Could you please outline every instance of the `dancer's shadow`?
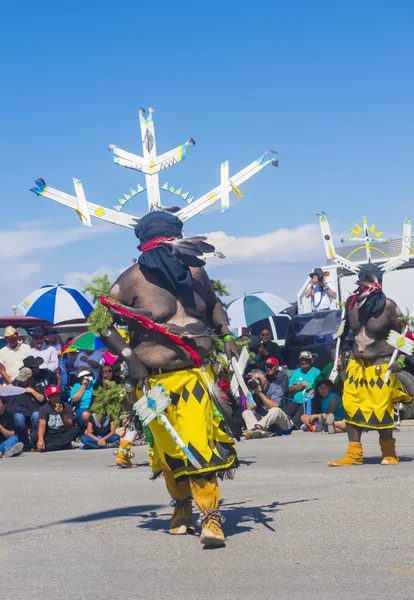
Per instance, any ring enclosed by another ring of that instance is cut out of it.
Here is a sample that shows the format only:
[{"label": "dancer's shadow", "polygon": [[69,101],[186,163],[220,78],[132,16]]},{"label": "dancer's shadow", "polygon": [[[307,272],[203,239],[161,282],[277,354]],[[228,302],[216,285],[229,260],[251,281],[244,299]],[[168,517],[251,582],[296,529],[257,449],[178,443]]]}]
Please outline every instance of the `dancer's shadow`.
[{"label": "dancer's shadow", "polygon": [[121,518],[126,517],[148,517],[153,514],[155,509],[159,509],[163,505],[151,504],[145,505],[135,505],[81,515],[71,518],[54,521],[37,526],[18,529],[7,531],[0,534],[0,537],[21,533],[34,532],[52,527],[57,525],[68,524],[82,524]]},{"label": "dancer's shadow", "polygon": [[226,532],[232,536],[249,531],[257,524],[262,526],[270,531],[274,532],[277,530],[273,527],[274,517],[285,505],[300,503],[317,500],[315,497],[310,499],[306,499],[294,501],[282,502],[275,501],[267,505],[261,506],[245,506],[246,502],[234,503],[231,502],[220,505],[220,511],[226,516]]},{"label": "dancer's shadow", "polygon": [[[364,464],[381,464],[382,457],[381,459],[380,455],[375,457],[364,457],[363,462],[364,460]],[[399,458],[399,463],[406,462],[413,462],[414,460],[414,456],[412,455],[408,455],[404,456],[400,456]]]},{"label": "dancer's shadow", "polygon": [[[246,501],[224,503],[220,505],[220,511],[226,519],[224,527],[227,535],[232,536],[246,532],[251,530],[256,523],[273,532],[277,531],[273,527],[274,515],[286,505],[318,500],[317,498],[311,498],[300,500],[280,503],[276,501],[268,505],[262,506],[245,506]],[[168,533],[171,515],[159,515],[154,510],[140,516],[144,519],[149,519],[138,524],[137,527],[153,531],[161,531]],[[195,521],[198,517],[198,510],[194,515]]]},{"label": "dancer's shadow", "polygon": [[249,466],[253,464],[256,464],[257,461],[253,460],[250,459],[250,457],[246,457],[244,458],[239,458],[238,461],[240,466]]}]

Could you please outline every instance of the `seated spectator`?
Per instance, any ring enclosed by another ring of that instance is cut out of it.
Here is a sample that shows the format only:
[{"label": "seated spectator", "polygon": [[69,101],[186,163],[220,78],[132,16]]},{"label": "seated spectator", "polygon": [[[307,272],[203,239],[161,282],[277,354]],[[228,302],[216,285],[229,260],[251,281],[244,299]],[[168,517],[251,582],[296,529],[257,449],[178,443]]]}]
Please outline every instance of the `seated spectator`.
[{"label": "seated spectator", "polygon": [[12,380],[8,374],[5,367],[1,362],[0,364],[0,386],[8,385],[12,385]]},{"label": "seated spectator", "polygon": [[[39,418],[39,412],[41,407],[46,401],[45,394],[36,389],[31,369],[24,367],[19,372],[19,374],[15,381],[16,386],[21,387],[23,392],[19,395],[11,396],[8,401],[8,410],[13,416],[17,433],[21,442],[23,442],[25,448],[28,449],[35,447],[33,441],[37,439],[37,435]],[[28,426],[31,426],[30,438],[28,434]]]},{"label": "seated spectator", "polygon": [[[334,348],[331,353],[331,362],[327,363],[315,380],[315,383],[323,380],[330,379],[330,376],[334,367],[334,364],[336,352]],[[333,391],[340,396],[342,396],[343,390],[343,381],[341,377],[340,372],[338,372],[333,385]],[[350,356],[350,352],[343,352],[339,354],[338,362],[341,363],[345,361],[345,365]]]},{"label": "seated spectator", "polygon": [[280,407],[283,400],[283,390],[277,383],[269,383],[264,372],[258,369],[256,369],[250,372],[248,386],[251,390],[256,406],[254,410],[248,409],[243,411],[242,415],[247,427],[247,431],[243,432],[246,439],[268,437],[269,433],[269,429],[273,428],[278,432],[290,432],[292,428],[292,422]]},{"label": "seated spectator", "polygon": [[[73,377],[76,373],[76,369],[75,364],[78,354],[77,350],[72,350],[74,351],[62,353],[62,358],[64,363],[64,367],[66,371],[67,375],[67,390],[73,386],[73,380],[72,382]],[[68,345],[74,338],[68,337],[66,345]]]},{"label": "seated spectator", "polygon": [[238,339],[238,341],[249,341],[249,343],[248,348],[250,352],[255,353],[257,352],[257,348],[258,348],[260,344],[260,340],[259,337],[251,333],[250,329],[247,327],[242,327],[241,334],[241,335]]},{"label": "seated spectator", "polygon": [[286,396],[288,392],[289,384],[289,379],[287,375],[281,370],[278,359],[272,357],[266,358],[265,367],[265,371],[267,379],[270,383],[274,383],[278,384],[282,388],[284,396]]},{"label": "seated spectator", "polygon": [[122,362],[121,358],[117,355],[112,353],[108,350],[102,354],[101,364],[107,364],[115,368],[115,372],[119,372],[120,366]]},{"label": "seated spectator", "polygon": [[96,386],[96,380],[94,379],[92,370],[83,368],[78,371],[76,378],[76,383],[74,384],[70,394],[70,399],[73,404],[75,413],[78,419],[78,421],[83,431],[86,430],[92,412],[89,408],[93,402],[93,392]]},{"label": "seated spectator", "polygon": [[91,371],[95,380],[97,380],[99,376],[100,362],[102,358],[102,353],[98,350],[93,351],[91,350],[83,350],[79,352],[74,364],[76,369],[87,369]]},{"label": "seated spectator", "polygon": [[46,368],[41,368],[43,364],[44,360],[40,356],[36,357],[30,355],[23,360],[23,365],[31,370],[35,384],[36,390],[44,392],[45,388],[51,385],[57,385],[58,381],[58,374]]},{"label": "seated spectator", "polygon": [[271,340],[272,333],[270,328],[266,326],[261,329],[259,334],[260,340],[260,344],[257,350],[259,356],[262,364],[264,365],[267,358],[272,357],[277,359],[280,363],[282,359],[281,349],[277,343]]},{"label": "seated spectator", "polygon": [[284,410],[292,420],[296,429],[301,428],[301,416],[304,414],[303,405],[307,400],[308,396],[312,393],[315,379],[320,372],[317,368],[313,367],[313,361],[311,351],[302,351],[299,356],[299,360],[300,368],[295,370],[291,376],[289,383],[289,388],[288,393],[292,400],[284,406]]},{"label": "seated spectator", "polygon": [[311,415],[302,415],[301,419],[303,424],[301,428],[304,432],[312,428],[315,431],[326,431],[331,434],[346,431],[346,426],[344,420],[344,412],[342,404],[342,400],[336,393],[332,391],[333,387],[333,383],[328,379],[317,381],[315,388],[315,392],[311,402]]},{"label": "seated spectator", "polygon": [[62,388],[65,388],[67,384],[67,377],[66,364],[64,359],[62,355],[62,340],[57,331],[53,329],[46,337],[46,341],[49,346],[55,348],[58,356],[59,364],[58,371],[61,378],[60,384]]},{"label": "seated spectator", "polygon": [[75,423],[73,409],[68,403],[61,401],[61,389],[57,386],[51,386],[46,389],[46,394],[48,401],[40,410],[37,446],[39,451],[51,451],[62,450],[71,448],[71,444],[78,436],[80,432],[80,428]]},{"label": "seated spectator", "polygon": [[0,349],[0,362],[3,364],[8,375],[12,381],[17,377],[19,370],[23,365],[23,359],[26,358],[30,351],[29,345],[25,344],[19,345],[18,341],[19,335],[15,328],[11,326],[6,326],[4,335],[7,345]]},{"label": "seated spectator", "polygon": [[89,418],[87,427],[86,434],[81,436],[81,441],[88,449],[113,448],[118,447],[120,442],[120,436],[115,433],[115,424],[114,420],[111,416],[99,415],[92,413]]},{"label": "seated spectator", "polygon": [[19,441],[19,439],[15,432],[15,425],[13,417],[7,410],[6,399],[0,396],[0,458],[4,457],[7,458],[14,456],[21,453],[23,449],[23,443]]},{"label": "seated spectator", "polygon": [[119,376],[112,365],[105,363],[100,370],[99,377],[98,381],[99,387],[105,387],[105,383],[108,381],[113,381],[119,385],[121,381]]},{"label": "seated spectator", "polygon": [[43,359],[43,368],[48,369],[54,372],[58,372],[59,362],[58,355],[56,349],[46,344],[46,331],[44,327],[40,326],[36,326],[33,330],[32,341],[33,346],[30,350],[28,354],[36,358],[39,357]]}]

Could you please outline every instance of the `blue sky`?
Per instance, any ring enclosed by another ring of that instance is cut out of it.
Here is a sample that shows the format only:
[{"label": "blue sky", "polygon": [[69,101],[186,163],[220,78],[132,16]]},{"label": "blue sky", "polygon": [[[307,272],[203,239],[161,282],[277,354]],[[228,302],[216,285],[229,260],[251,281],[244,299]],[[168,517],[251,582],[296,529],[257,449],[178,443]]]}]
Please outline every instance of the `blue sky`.
[{"label": "blue sky", "polygon": [[[30,290],[53,281],[82,284],[94,273],[108,272],[113,277],[138,254],[133,232],[94,221],[92,232],[82,227],[74,212],[28,192],[35,178],[42,177],[52,186],[73,194],[72,176],[82,179],[87,199],[111,207],[122,192],[145,180],[141,174],[115,166],[107,147],[109,143],[140,154],[138,107],[154,106],[158,152],[164,152],[192,136],[197,142],[185,161],[169,170],[165,178],[199,196],[219,184],[221,162],[227,159],[233,174],[269,148],[279,151],[280,168],[268,168],[243,185],[244,198],[223,216],[216,210],[188,222],[186,234],[213,233],[212,239],[222,241],[228,260],[209,263],[209,274],[227,281],[233,296],[263,289],[293,300],[309,269],[325,261],[315,215],[321,208],[329,214],[333,231],[340,233],[365,214],[390,236],[399,236],[403,217],[413,218],[414,161],[413,140],[413,2],[402,0],[392,5],[381,0],[343,3],[326,1],[253,3],[242,0],[222,2],[114,2],[0,0],[2,79],[0,102],[2,217],[0,264],[4,281],[0,295],[0,313],[7,314]],[[144,215],[146,202],[144,196],[128,203],[127,211]],[[250,256],[239,255],[247,247],[252,248]]]}]

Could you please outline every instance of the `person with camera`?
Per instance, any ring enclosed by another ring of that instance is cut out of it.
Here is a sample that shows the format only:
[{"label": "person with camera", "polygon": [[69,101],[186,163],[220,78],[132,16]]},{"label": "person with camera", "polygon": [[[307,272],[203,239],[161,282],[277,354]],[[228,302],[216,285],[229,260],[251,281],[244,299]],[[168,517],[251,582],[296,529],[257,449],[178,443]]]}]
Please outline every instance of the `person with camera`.
[{"label": "person with camera", "polygon": [[305,298],[311,298],[312,312],[317,312],[330,310],[332,301],[337,298],[337,293],[332,287],[332,283],[325,277],[326,275],[321,268],[316,268],[310,275],[311,281],[305,294]]},{"label": "person with camera", "polygon": [[268,437],[270,428],[274,429],[278,432],[290,432],[293,425],[290,419],[280,407],[283,400],[283,391],[280,385],[268,381],[264,372],[258,369],[255,369],[250,372],[249,377],[248,386],[252,393],[256,406],[254,411],[250,409],[243,411],[242,415],[247,428],[244,434],[245,439],[250,439]]},{"label": "person with camera", "polygon": [[93,392],[98,382],[94,378],[92,370],[81,368],[76,375],[76,383],[74,384],[70,394],[70,398],[73,404],[75,413],[83,432],[87,430],[89,419],[92,413],[90,409],[93,402]]},{"label": "person with camera", "polygon": [[67,449],[71,449],[71,444],[78,436],[80,432],[79,426],[75,424],[73,409],[69,404],[61,400],[61,391],[59,386],[49,386],[45,391],[48,401],[46,405],[42,406],[39,412],[39,422],[37,444],[37,448],[40,452],[45,451],[54,451]]}]

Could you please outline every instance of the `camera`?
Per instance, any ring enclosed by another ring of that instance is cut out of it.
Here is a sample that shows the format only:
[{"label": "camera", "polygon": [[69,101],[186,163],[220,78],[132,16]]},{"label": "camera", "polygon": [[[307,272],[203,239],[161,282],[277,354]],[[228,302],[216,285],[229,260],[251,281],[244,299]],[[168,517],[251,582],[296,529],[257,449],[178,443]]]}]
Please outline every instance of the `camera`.
[{"label": "camera", "polygon": [[248,388],[249,386],[250,390],[256,390],[260,385],[261,387],[261,383],[260,379],[256,378],[252,378],[248,383]]}]

